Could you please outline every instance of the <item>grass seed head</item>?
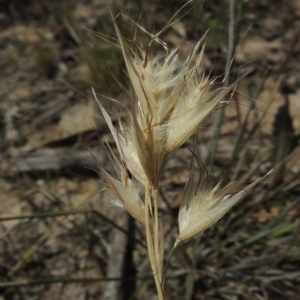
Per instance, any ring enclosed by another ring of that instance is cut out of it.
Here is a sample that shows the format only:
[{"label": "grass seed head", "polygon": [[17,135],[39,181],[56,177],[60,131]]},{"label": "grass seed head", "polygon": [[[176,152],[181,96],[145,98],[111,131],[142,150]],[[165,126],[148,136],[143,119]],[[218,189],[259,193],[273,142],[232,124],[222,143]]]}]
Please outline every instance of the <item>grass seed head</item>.
[{"label": "grass seed head", "polygon": [[115,199],[111,199],[111,204],[126,209],[129,214],[141,224],[144,226],[145,224],[145,206],[143,201],[140,197],[140,192],[137,186],[135,181],[129,178],[127,165],[117,157],[112,150],[108,144],[107,146],[109,155],[114,165],[115,169],[118,174],[120,180],[114,179],[109,173],[104,170],[100,164],[98,164],[96,158],[92,155],[94,157],[95,161],[106,180],[108,185],[112,190],[115,195]]},{"label": "grass seed head", "polygon": [[125,179],[122,175],[121,181],[119,181],[114,178],[108,173],[103,169],[101,169],[102,173],[106,179],[110,187],[113,191],[116,197],[116,200],[119,200],[120,202],[131,216],[139,222],[140,224],[145,225],[145,221],[144,204],[140,197],[138,190],[135,185],[133,181],[128,178],[127,175]]},{"label": "grass seed head", "polygon": [[[127,168],[129,170],[136,180],[143,184],[145,184],[147,177],[138,157],[137,150],[134,132],[132,125],[128,124],[128,126],[122,124],[121,120],[119,120],[119,128],[114,128],[113,124],[109,115],[98,100],[99,107],[110,130],[115,142],[120,156]],[[95,99],[97,98],[94,92]]]},{"label": "grass seed head", "polygon": [[202,232],[211,226],[224,216],[232,206],[236,204],[239,200],[256,186],[256,185],[272,172],[266,173],[266,175],[247,186],[247,187],[236,193],[235,190],[239,184],[236,182],[232,182],[220,191],[217,193],[220,184],[211,189],[210,189],[206,179],[201,179],[199,182],[200,185],[195,193],[191,193],[189,189],[195,190],[193,181],[193,175],[192,173],[186,185],[186,186],[181,204],[178,218],[179,224],[179,235],[176,240],[174,248],[180,243],[189,239]]}]

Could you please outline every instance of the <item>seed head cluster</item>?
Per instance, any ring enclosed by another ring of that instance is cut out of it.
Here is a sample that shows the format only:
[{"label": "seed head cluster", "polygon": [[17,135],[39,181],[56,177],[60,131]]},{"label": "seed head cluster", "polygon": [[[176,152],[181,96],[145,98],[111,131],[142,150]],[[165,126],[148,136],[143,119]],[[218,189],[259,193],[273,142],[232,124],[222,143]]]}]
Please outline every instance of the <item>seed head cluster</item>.
[{"label": "seed head cluster", "polygon": [[[184,62],[179,57],[178,49],[169,50],[159,38],[148,33],[152,38],[151,42],[146,49],[137,46],[135,41],[131,47],[127,45],[114,19],[114,25],[132,88],[130,93],[131,105],[127,121],[119,119],[118,126],[114,126],[109,115],[100,102],[99,107],[114,139],[119,155],[118,159],[113,153],[113,160],[119,177],[118,181],[100,167],[103,174],[116,197],[132,217],[145,227],[150,261],[156,282],[159,298],[163,299],[163,243],[163,227],[159,221],[158,208],[158,188],[162,170],[168,155],[184,144],[199,127],[203,120],[213,112],[224,98],[231,95],[237,85],[238,81],[225,88],[216,88],[215,79],[211,79],[202,72],[200,68],[204,50],[203,38],[195,45],[191,53]],[[237,202],[259,182],[257,181],[251,184],[244,190],[236,193],[237,183],[232,183],[219,192],[219,185],[212,187],[203,178],[195,184],[194,175],[194,170],[192,166],[183,194],[179,214],[179,234],[176,240],[174,247],[200,233],[216,222]],[[151,45],[156,42],[164,46],[164,53],[153,54],[150,50]],[[145,187],[145,195],[141,197],[136,185],[137,181]]]},{"label": "seed head cluster", "polygon": [[172,152],[185,143],[209,114],[217,107],[221,100],[236,87],[236,82],[227,88],[213,89],[214,81],[200,73],[200,65],[203,54],[202,39],[197,43],[188,58],[182,63],[179,58],[178,50],[174,49],[165,54],[151,54],[149,49],[145,50],[135,46],[130,48],[126,45],[117,25],[114,23],[127,69],[128,75],[134,91],[132,98],[132,105],[130,117],[128,124],[123,124],[120,120],[118,129],[114,128],[109,116],[100,103],[100,108],[114,138],[119,152],[129,171],[139,182],[143,183],[147,180],[151,181],[153,185],[157,186],[166,157]]}]

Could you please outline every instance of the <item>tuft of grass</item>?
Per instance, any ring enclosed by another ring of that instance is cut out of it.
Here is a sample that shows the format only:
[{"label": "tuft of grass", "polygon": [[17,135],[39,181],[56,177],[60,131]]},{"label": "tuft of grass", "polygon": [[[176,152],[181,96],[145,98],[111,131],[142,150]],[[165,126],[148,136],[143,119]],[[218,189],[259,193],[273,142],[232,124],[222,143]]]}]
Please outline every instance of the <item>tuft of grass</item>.
[{"label": "tuft of grass", "polygon": [[[240,190],[237,189],[239,182],[233,182],[221,189],[221,183],[214,185],[210,184],[206,167],[193,149],[190,172],[183,191],[178,215],[179,231],[166,264],[164,258],[164,232],[159,213],[160,202],[159,195],[160,182],[166,160],[168,156],[184,144],[195,132],[203,121],[222,103],[228,103],[227,96],[234,92],[241,78],[229,85],[222,88],[214,88],[217,78],[211,79],[202,72],[200,67],[204,51],[203,40],[205,36],[194,46],[191,53],[184,62],[180,62],[177,49],[170,49],[166,43],[158,37],[162,32],[155,34],[149,33],[141,25],[136,24],[137,30],[148,35],[151,39],[147,47],[139,46],[136,34],[130,47],[123,37],[115,20],[112,15],[113,22],[125,63],[132,88],[128,95],[131,99],[131,106],[127,121],[119,119],[118,127],[115,127],[108,113],[98,100],[94,89],[92,90],[105,120],[117,146],[118,155],[108,147],[111,158],[119,178],[114,178],[99,165],[100,170],[115,195],[114,203],[118,202],[145,230],[149,261],[151,266],[159,300],[165,299],[164,289],[167,266],[174,250],[180,245],[206,230],[226,214],[231,207],[247,194],[262,180],[271,172]],[[157,44],[161,46],[165,53],[152,54],[152,44]],[[195,173],[194,160],[196,160],[200,171],[197,179]],[[172,17],[163,30],[169,27],[173,21]],[[144,187],[141,194],[138,183]]]}]

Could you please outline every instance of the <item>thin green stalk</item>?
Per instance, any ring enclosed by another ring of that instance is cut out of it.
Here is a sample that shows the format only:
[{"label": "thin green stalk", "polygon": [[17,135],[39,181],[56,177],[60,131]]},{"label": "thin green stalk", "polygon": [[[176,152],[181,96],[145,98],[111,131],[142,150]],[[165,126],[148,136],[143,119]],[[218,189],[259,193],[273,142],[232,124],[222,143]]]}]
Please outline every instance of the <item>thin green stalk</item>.
[{"label": "thin green stalk", "polygon": [[287,223],[280,223],[288,213],[290,211],[296,207],[299,203],[300,196],[294,202],[294,203],[284,210],[283,210],[279,216],[278,216],[255,234],[250,237],[246,240],[239,244],[228,249],[224,254],[223,259],[226,259],[236,253],[244,247],[259,241],[264,238],[270,238],[280,236],[284,234],[289,233],[296,229],[300,225],[299,221],[291,223],[285,222]]},{"label": "thin green stalk", "polygon": [[18,220],[25,219],[45,218],[52,217],[66,216],[80,214],[94,213],[93,209],[83,209],[79,210],[75,209],[74,210],[70,210],[58,211],[46,212],[30,213],[26,214],[14,215],[0,215],[0,221]]}]

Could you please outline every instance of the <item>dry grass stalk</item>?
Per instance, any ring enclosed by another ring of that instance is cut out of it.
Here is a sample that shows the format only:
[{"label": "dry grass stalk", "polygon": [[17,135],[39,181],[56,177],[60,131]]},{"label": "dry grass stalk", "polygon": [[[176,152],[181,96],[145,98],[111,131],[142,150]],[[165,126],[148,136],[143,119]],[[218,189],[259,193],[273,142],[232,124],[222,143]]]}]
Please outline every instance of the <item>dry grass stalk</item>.
[{"label": "dry grass stalk", "polygon": [[[134,93],[131,97],[131,107],[129,119],[125,124],[120,118],[118,128],[114,127],[109,115],[98,100],[100,109],[116,143],[120,158],[112,154],[112,158],[120,180],[115,179],[100,167],[104,176],[120,202],[132,217],[145,227],[149,258],[155,281],[159,299],[164,299],[163,287],[164,283],[164,241],[163,230],[158,213],[158,188],[162,170],[168,155],[186,142],[210,113],[215,110],[223,99],[234,91],[239,80],[225,88],[214,88],[215,82],[200,72],[200,65],[204,50],[203,39],[198,42],[187,59],[181,63],[177,49],[169,50],[166,44],[155,35],[148,33],[137,24],[139,29],[151,36],[151,41],[146,49],[141,48],[135,43],[130,47],[126,44],[113,17],[113,21]],[[194,168],[192,167],[184,192],[179,214],[179,234],[174,245],[173,249],[183,242],[202,232],[217,221],[236,203],[261,180],[256,181],[236,194],[237,183],[233,183],[218,192],[219,185],[211,189],[204,178],[200,179],[196,185],[194,178]],[[165,53],[153,55],[150,50],[154,41],[163,46]],[[142,200],[139,192],[135,185],[135,181],[141,182],[145,189],[145,196]],[[133,175],[132,180],[128,176],[128,171]]]}]

